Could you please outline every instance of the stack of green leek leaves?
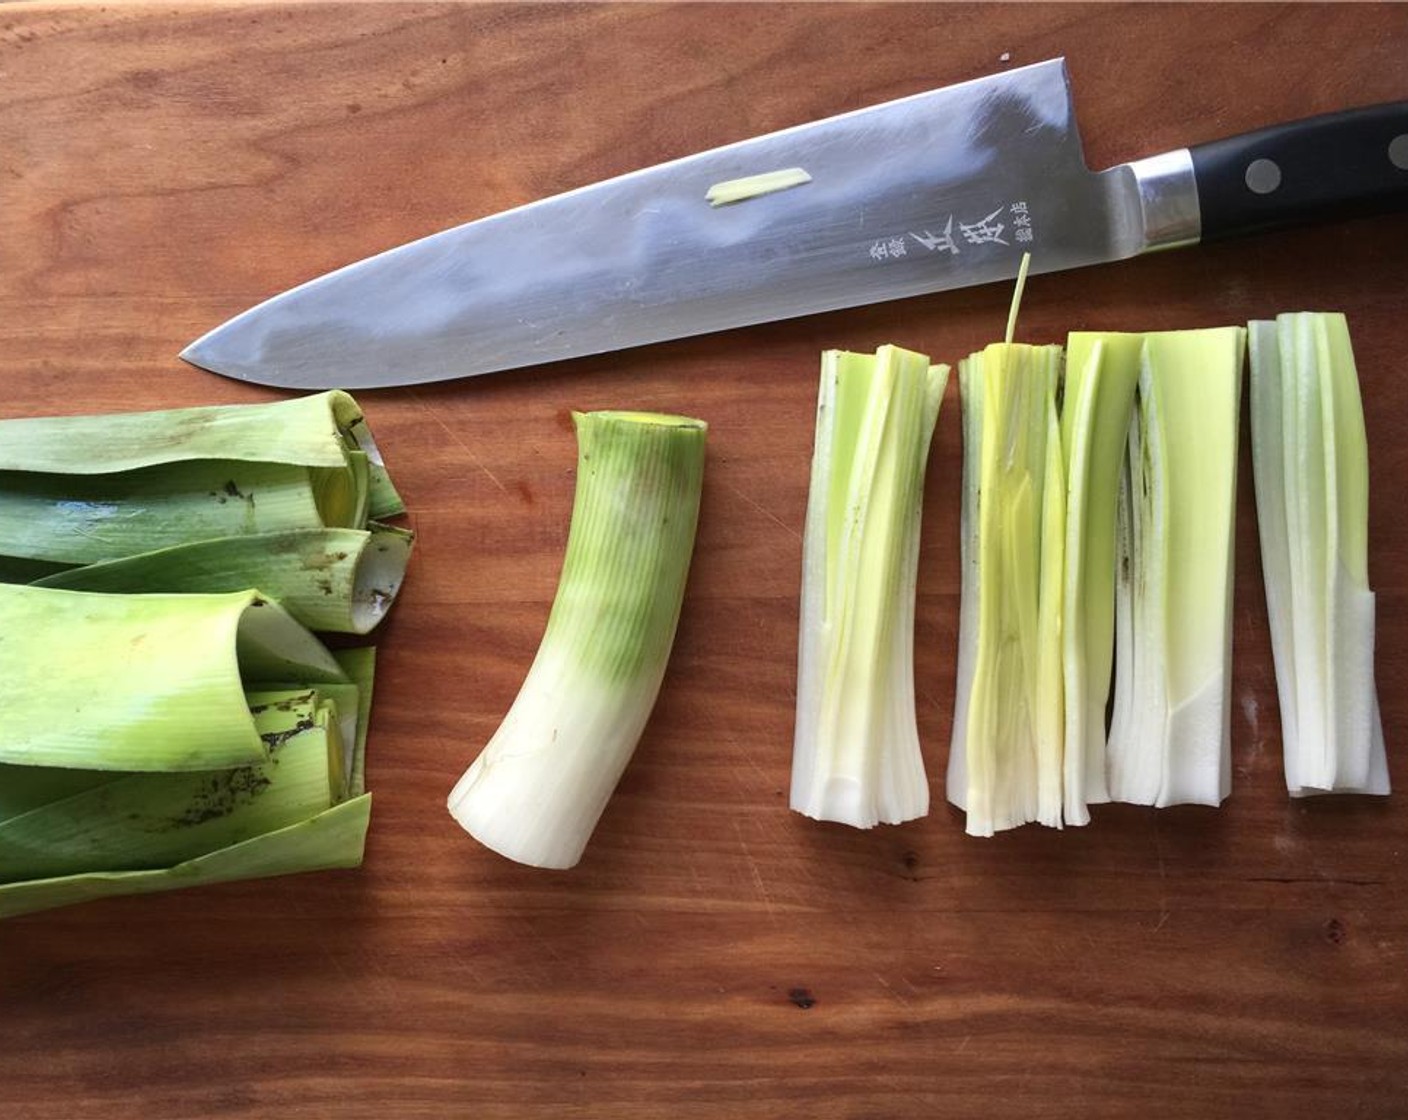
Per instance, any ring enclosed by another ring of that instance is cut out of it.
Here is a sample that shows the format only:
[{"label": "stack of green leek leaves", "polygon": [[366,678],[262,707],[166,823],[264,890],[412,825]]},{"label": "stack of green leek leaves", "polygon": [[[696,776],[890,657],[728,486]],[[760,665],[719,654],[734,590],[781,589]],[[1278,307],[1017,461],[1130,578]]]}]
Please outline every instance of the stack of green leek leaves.
[{"label": "stack of green leek leaves", "polygon": [[0,700],[7,722],[0,740],[0,918],[101,897],[360,864],[370,810],[363,765],[374,663],[372,647],[329,650],[313,631],[365,636],[382,620],[398,593],[411,552],[412,533],[381,522],[405,511],[355,400],[337,391],[274,403],[0,421]]}]

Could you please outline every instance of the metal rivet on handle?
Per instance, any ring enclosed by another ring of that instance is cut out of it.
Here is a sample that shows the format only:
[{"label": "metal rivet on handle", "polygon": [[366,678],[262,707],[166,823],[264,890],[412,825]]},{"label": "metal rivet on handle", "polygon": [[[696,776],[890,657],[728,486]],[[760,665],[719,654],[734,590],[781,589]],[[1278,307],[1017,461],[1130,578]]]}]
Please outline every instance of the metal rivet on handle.
[{"label": "metal rivet on handle", "polygon": [[1247,166],[1244,177],[1247,187],[1254,193],[1264,195],[1274,192],[1281,185],[1282,175],[1279,165],[1275,161],[1265,158],[1257,158]]},{"label": "metal rivet on handle", "polygon": [[1388,145],[1388,155],[1391,163],[1398,169],[1408,171],[1408,132],[1395,136]]}]

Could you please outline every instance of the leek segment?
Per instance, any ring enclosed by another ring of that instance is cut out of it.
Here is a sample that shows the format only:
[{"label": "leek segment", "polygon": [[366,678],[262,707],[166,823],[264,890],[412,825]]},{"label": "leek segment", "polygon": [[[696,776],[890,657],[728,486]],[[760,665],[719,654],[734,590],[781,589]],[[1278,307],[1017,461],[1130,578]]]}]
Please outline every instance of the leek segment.
[{"label": "leek segment", "polygon": [[963,599],[960,609],[959,703],[956,709],[949,778],[950,797],[967,810],[967,832],[981,836],[1036,820],[1058,828],[1062,822],[1064,709],[1061,638],[1066,526],[1066,491],[1057,398],[1061,372],[1061,348],[1003,343],[990,346],[959,365],[964,407]]},{"label": "leek segment", "polygon": [[450,793],[448,809],[463,828],[488,848],[519,862],[552,869],[575,866],[638,742],[653,707],[673,643],[693,547],[704,468],[706,424],[684,417],[632,412],[595,412],[574,415],[579,446],[577,487],[561,577],[540,649],[503,723]]},{"label": "leek segment", "polygon": [[930,364],[928,357],[886,345],[873,356],[836,351],[824,353],[804,545],[797,710],[790,807],[809,817],[865,828],[923,817],[930,806],[915,717],[913,649],[916,584],[924,478],[930,443],[950,369]]},{"label": "leek segment", "polygon": [[1231,614],[1239,402],[1246,331],[1233,327],[1145,335],[1117,519],[1116,671],[1112,722],[1107,749],[1109,793],[1112,800],[1162,806],[1188,803],[1218,806],[1230,791]]},{"label": "leek segment", "polygon": [[1294,313],[1250,324],[1252,454],[1264,577],[1281,716],[1286,784],[1292,796],[1337,792],[1388,794],[1389,786],[1384,739],[1374,679],[1375,601],[1367,575],[1368,457],[1363,408],[1347,323],[1342,314]]}]

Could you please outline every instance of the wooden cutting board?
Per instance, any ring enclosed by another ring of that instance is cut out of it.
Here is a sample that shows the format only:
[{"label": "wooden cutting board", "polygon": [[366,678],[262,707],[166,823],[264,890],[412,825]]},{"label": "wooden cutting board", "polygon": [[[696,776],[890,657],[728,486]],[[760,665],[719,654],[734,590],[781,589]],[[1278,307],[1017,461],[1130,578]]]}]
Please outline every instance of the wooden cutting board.
[{"label": "wooden cutting board", "polygon": [[[927,820],[861,834],[787,812],[800,551],[819,350],[894,341],[950,362],[999,335],[1010,295],[1005,285],[907,301],[461,383],[361,395],[420,535],[411,579],[384,630],[368,771],[376,802],[364,869],[87,905],[0,923],[0,1115],[9,1120],[144,1117],[1051,1117],[1403,1117],[1408,1106],[1408,801],[1286,799],[1244,428],[1235,609],[1234,794],[1222,810],[1102,807],[1088,829],[969,839],[942,795],[954,689],[960,441],[953,389],[940,418],[926,496],[917,640],[919,718],[935,799]],[[253,302],[340,264],[443,227],[673,156],[1063,53],[1069,60],[1091,163],[1098,167],[1301,115],[1408,95],[1408,20],[1402,7],[526,6],[15,4],[0,13],[0,416],[265,400],[278,395],[189,369],[174,357],[185,342]],[[497,726],[534,653],[555,587],[573,490],[572,408],[673,409],[710,421],[710,461],[693,575],[670,671],[648,733],[578,870],[551,874],[512,865],[467,839],[442,810],[447,789]],[[1379,594],[1379,684],[1395,786],[1408,787],[1408,522],[1400,509],[1408,465],[1408,219],[1398,216],[1207,247],[1032,282],[1022,335],[1058,341],[1070,328],[1193,328],[1314,307],[1348,312],[1362,373],[1372,462],[1371,576]]]}]

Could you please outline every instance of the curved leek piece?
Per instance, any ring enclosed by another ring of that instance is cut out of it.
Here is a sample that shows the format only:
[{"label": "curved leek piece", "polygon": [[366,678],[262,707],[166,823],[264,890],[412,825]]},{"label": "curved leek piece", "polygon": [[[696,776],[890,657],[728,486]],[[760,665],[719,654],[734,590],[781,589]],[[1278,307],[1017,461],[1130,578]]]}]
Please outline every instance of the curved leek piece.
[{"label": "curved leek piece", "polygon": [[[320,704],[314,690],[252,695],[250,709],[256,729],[270,753],[267,761],[235,769],[171,773],[99,773],[104,780],[88,788],[0,821],[0,883],[101,871],[147,870],[174,864],[304,820],[330,808],[345,792],[342,745],[334,712]],[[39,768],[3,767],[0,782],[24,785]]]},{"label": "curved leek piece", "polygon": [[1065,680],[1064,815],[1066,824],[1083,825],[1089,822],[1088,804],[1109,801],[1106,773],[1106,711],[1111,691],[1115,628],[1116,513],[1135,390],[1139,376],[1143,334],[1074,332],[1068,337],[1061,428],[1068,493],[1062,637]]},{"label": "curved leek piece", "polygon": [[913,653],[915,596],[924,478],[930,443],[950,369],[931,365],[927,356],[884,345],[873,356],[837,351],[823,353],[816,433],[804,543],[797,710],[790,807],[809,817],[865,828],[919,818],[928,813],[929,795],[915,717]]},{"label": "curved leek piece", "polygon": [[1231,614],[1239,400],[1246,331],[1232,327],[1147,334],[1145,338],[1117,522],[1116,670],[1112,724],[1106,753],[1111,800],[1161,806],[1189,803],[1217,806],[1230,792]]},{"label": "curved leek piece", "polygon": [[400,589],[414,538],[411,532],[373,523],[369,529],[297,529],[274,533],[214,538],[64,571],[35,581],[35,586],[118,593],[165,592],[229,592],[254,587],[273,598],[298,621],[312,630],[366,635],[385,616]]},{"label": "curved leek piece", "polygon": [[1053,828],[1062,825],[1064,717],[1061,632],[1064,567],[1066,489],[1057,405],[1062,355],[1061,347],[1001,343],[970,356],[960,366],[965,436],[963,598],[960,608],[959,702],[956,713],[948,789],[950,800],[967,810],[967,833],[981,836],[1036,820]]},{"label": "curved leek piece", "polygon": [[268,754],[244,702],[244,689],[255,682],[344,682],[347,675],[318,640],[277,605],[255,591],[206,595],[115,595],[0,584],[0,709],[5,715],[5,734],[0,737],[0,763],[112,770],[199,770],[264,762]]},{"label": "curved leek piece", "polygon": [[574,415],[579,446],[577,487],[560,583],[538,654],[504,722],[449,795],[450,813],[477,841],[511,859],[540,867],[569,868],[576,864],[641,735],[655,701],[673,641],[693,547],[704,465],[706,425],[696,419],[647,413],[595,412]]},{"label": "curved leek piece", "polygon": [[49,566],[94,563],[208,538],[316,527],[365,527],[369,516],[389,516],[404,510],[356,402],[346,393],[337,391],[279,402],[90,416],[0,420],[0,575],[13,579]]},{"label": "curved leek piece", "polygon": [[1362,403],[1347,323],[1342,314],[1296,313],[1250,324],[1252,453],[1263,569],[1280,706],[1287,788],[1293,796],[1333,792],[1390,793],[1383,732],[1374,679],[1375,599],[1367,578],[1368,454]]}]

